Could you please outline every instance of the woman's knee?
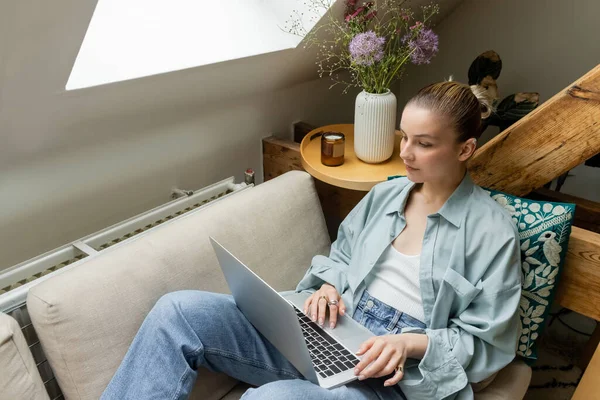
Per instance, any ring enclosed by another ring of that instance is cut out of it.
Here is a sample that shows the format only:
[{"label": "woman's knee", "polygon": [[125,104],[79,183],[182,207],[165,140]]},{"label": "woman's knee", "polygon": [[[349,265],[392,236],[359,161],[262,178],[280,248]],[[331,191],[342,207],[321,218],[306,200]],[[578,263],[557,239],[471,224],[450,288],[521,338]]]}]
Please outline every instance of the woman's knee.
[{"label": "woman's knee", "polygon": [[150,318],[155,318],[164,321],[170,321],[174,319],[185,318],[185,319],[210,318],[222,313],[228,308],[235,307],[235,303],[226,295],[209,292],[193,290],[182,290],[168,293],[159,298],[149,315]]}]

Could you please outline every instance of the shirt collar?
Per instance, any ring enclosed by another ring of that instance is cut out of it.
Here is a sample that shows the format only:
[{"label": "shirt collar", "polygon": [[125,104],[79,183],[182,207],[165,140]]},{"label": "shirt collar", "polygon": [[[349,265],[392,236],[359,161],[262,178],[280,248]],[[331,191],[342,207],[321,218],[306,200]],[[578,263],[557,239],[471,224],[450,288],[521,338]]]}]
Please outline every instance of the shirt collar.
[{"label": "shirt collar", "polygon": [[386,209],[386,214],[397,213],[402,216],[406,203],[408,199],[408,195],[409,193],[415,185],[415,183],[409,180],[407,185],[403,187],[400,193],[396,196],[394,198],[388,205]]},{"label": "shirt collar", "polygon": [[[459,185],[438,211],[438,212],[431,215],[440,215],[455,226],[460,227],[461,222],[466,211],[466,201],[473,191],[475,185],[472,180],[468,171]],[[403,219],[404,215],[404,210],[408,197],[409,193],[416,184],[410,180],[396,198],[398,200],[390,202],[386,210],[386,214],[397,212]]]}]

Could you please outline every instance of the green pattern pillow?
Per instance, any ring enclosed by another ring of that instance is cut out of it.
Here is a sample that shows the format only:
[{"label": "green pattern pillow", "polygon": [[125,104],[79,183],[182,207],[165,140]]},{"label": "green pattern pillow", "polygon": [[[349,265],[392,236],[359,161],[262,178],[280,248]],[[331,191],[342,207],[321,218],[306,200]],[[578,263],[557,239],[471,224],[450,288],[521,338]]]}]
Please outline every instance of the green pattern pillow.
[{"label": "green pattern pillow", "polygon": [[555,296],[558,283],[567,252],[569,238],[575,210],[575,204],[538,201],[521,198],[490,189],[482,188],[509,213],[518,230],[521,248],[522,274],[523,289],[519,307],[520,321],[520,333],[516,353],[530,363],[537,359],[536,339],[541,335],[550,311],[550,307]]}]

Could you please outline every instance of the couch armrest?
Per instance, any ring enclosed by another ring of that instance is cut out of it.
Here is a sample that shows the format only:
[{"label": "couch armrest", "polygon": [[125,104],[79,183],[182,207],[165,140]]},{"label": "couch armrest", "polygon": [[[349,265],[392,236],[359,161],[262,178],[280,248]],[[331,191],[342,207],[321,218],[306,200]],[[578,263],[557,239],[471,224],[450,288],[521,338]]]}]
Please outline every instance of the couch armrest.
[{"label": "couch armrest", "polygon": [[0,313],[0,372],[0,398],[7,399],[20,399],[45,400],[49,398],[33,358],[20,327],[15,319],[5,314]]}]

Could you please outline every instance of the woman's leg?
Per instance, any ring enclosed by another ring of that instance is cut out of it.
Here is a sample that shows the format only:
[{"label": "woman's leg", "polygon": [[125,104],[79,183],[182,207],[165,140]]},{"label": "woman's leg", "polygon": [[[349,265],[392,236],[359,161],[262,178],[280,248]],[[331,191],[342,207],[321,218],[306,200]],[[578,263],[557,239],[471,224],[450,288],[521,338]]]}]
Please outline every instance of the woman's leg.
[{"label": "woman's leg", "polygon": [[406,399],[397,385],[390,387],[384,387],[383,383],[385,379],[371,379],[364,381],[354,381],[344,386],[339,387],[330,390],[322,388],[306,380],[295,379],[293,380],[284,380],[276,381],[266,384],[254,389],[250,389],[242,396],[240,400],[279,400],[283,399],[288,400],[406,400]]},{"label": "woman's leg", "polygon": [[297,379],[303,377],[288,360],[261,335],[241,313],[231,296],[199,291],[182,291],[165,295],[156,304],[144,321],[122,363],[103,394],[102,399],[183,399],[189,396],[197,375],[196,370],[202,366],[214,371],[223,372],[237,379],[256,386],[282,379]]}]

